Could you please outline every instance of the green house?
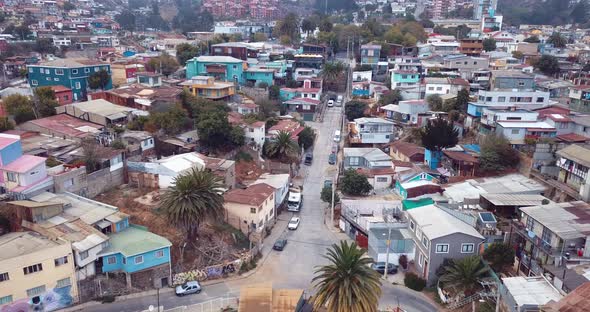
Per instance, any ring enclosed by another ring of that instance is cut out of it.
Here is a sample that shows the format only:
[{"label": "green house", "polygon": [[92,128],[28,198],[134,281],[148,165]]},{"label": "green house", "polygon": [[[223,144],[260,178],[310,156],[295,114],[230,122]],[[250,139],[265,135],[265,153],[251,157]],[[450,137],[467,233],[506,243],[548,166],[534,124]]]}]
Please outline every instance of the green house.
[{"label": "green house", "polygon": [[197,76],[211,76],[215,77],[217,81],[226,81],[235,82],[242,84],[245,82],[244,77],[245,64],[243,60],[228,56],[199,56],[187,61],[186,66],[186,78],[190,79]]}]

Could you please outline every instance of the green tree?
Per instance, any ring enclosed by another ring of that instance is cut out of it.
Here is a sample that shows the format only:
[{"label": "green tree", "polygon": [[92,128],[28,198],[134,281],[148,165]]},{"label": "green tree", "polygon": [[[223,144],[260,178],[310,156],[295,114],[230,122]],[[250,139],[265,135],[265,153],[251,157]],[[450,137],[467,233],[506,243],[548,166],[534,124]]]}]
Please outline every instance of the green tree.
[{"label": "green tree", "polygon": [[228,141],[233,146],[240,146],[244,144],[244,135],[243,130],[236,129],[230,125],[227,119],[227,112],[217,111],[210,112],[206,112],[199,115],[196,122],[196,127],[199,135],[199,139],[204,145],[215,148],[219,148],[227,145]]},{"label": "green tree", "polygon": [[149,119],[145,122],[143,127],[145,131],[155,132],[160,129],[167,135],[174,135],[179,133],[186,128],[188,123],[190,123],[190,119],[188,117],[187,111],[179,105],[174,105],[168,110],[161,112],[152,112],[149,117]]},{"label": "green tree", "polygon": [[131,32],[135,31],[136,25],[136,18],[133,12],[129,10],[124,10],[119,14],[115,16],[115,20],[123,29]]},{"label": "green tree", "polygon": [[347,169],[344,173],[341,182],[341,188],[342,192],[349,195],[356,196],[366,195],[373,190],[372,186],[368,181],[367,177],[359,173],[353,169]]},{"label": "green tree", "polygon": [[51,116],[57,114],[55,109],[58,105],[56,98],[55,93],[51,87],[39,87],[34,90],[34,102],[37,114],[36,115],[40,117],[46,117]]},{"label": "green tree", "polygon": [[186,65],[186,61],[195,57],[199,55],[199,47],[191,44],[185,43],[183,43],[176,46],[176,56],[177,60],[181,67]]},{"label": "green tree", "polygon": [[264,42],[268,40],[268,38],[266,34],[261,32],[256,32],[258,33],[253,34],[252,39],[253,42]]},{"label": "green tree", "polygon": [[443,109],[443,101],[439,94],[432,94],[427,97],[426,100],[429,106],[430,110],[435,111],[442,111]]},{"label": "green tree", "polygon": [[483,254],[483,258],[490,263],[493,270],[499,273],[503,271],[514,264],[515,256],[515,251],[510,245],[502,243],[493,243],[486,248]]},{"label": "green tree", "polygon": [[523,42],[532,43],[540,43],[540,40],[538,36],[537,35],[533,35],[529,37],[528,37],[523,40]]},{"label": "green tree", "polygon": [[13,130],[15,126],[13,122],[7,117],[0,117],[0,132],[3,132],[9,130]]},{"label": "green tree", "polygon": [[452,287],[463,291],[467,294],[472,294],[479,284],[479,280],[488,274],[488,268],[484,265],[479,256],[475,255],[451,261],[451,263],[443,268],[444,272],[439,279],[440,282],[444,283],[445,287]]},{"label": "green tree", "polygon": [[317,292],[313,302],[314,310],[320,310],[325,307],[331,312],[346,312],[353,311],[376,312],[381,294],[381,286],[380,275],[369,266],[372,262],[371,258],[365,257],[365,252],[357,247],[356,243],[349,243],[341,240],[340,245],[333,244],[325,257],[330,263],[320,267],[315,271],[315,276],[312,280],[315,286]]},{"label": "green tree", "polygon": [[[323,187],[320,196],[321,194],[321,200],[330,204],[331,206],[332,198],[332,188],[330,187]],[[334,192],[334,200],[335,204],[337,204],[341,201],[337,192]]]},{"label": "green tree", "polygon": [[331,32],[333,28],[333,24],[330,20],[329,17],[324,17],[320,22],[318,27],[321,32]]},{"label": "green tree", "polygon": [[57,49],[53,44],[52,40],[47,38],[38,38],[35,43],[35,45],[34,50],[39,53],[44,54],[55,54],[57,50]]},{"label": "green tree", "polygon": [[456,101],[455,108],[463,112],[467,112],[468,102],[469,104],[470,99],[470,95],[469,90],[465,88],[460,90],[457,95]]},{"label": "green tree", "polygon": [[429,120],[424,128],[421,134],[421,140],[422,146],[431,151],[439,152],[443,150],[444,148],[453,147],[458,143],[458,130],[454,128],[453,123],[447,121],[439,117],[433,121]]},{"label": "green tree", "polygon": [[176,71],[179,67],[179,65],[175,58],[164,52],[158,57],[152,58],[147,64],[147,69],[151,71],[158,72],[166,76],[168,76]]},{"label": "green tree", "polygon": [[588,16],[590,12],[590,8],[588,3],[587,0],[581,0],[576,4],[574,5],[570,14],[570,17],[574,23],[584,23],[588,21]]},{"label": "green tree", "polygon": [[34,106],[32,100],[28,97],[19,94],[15,94],[7,97],[3,99],[3,104],[9,114],[12,115],[16,123],[19,124],[31,120],[36,119],[35,113],[33,108]]},{"label": "green tree", "polygon": [[523,52],[519,51],[513,51],[512,53],[512,57],[517,59],[521,60],[525,57],[524,56]]},{"label": "green tree", "polygon": [[206,169],[198,170],[193,168],[189,172],[179,175],[174,181],[173,185],[167,188],[161,198],[158,210],[167,218],[172,225],[173,225],[185,231],[185,241],[194,241],[197,237],[199,227],[201,223],[207,220],[217,220],[223,218],[224,211],[223,204],[224,204],[223,193],[224,186],[221,178],[214,173]]},{"label": "green tree", "polygon": [[383,92],[385,93],[380,97],[379,102],[378,104],[381,106],[391,104],[397,104],[403,99],[401,94],[399,90],[395,88],[395,90]]},{"label": "green tree", "polygon": [[313,33],[317,27],[318,26],[317,23],[316,19],[311,17],[306,17],[308,18],[304,18],[301,23],[301,29],[304,33],[309,34]]},{"label": "green tree", "polygon": [[342,75],[345,69],[345,64],[339,61],[337,62],[333,62],[325,63],[321,71],[320,70],[320,75],[324,80],[325,84],[333,88],[337,83],[340,79],[339,79]]},{"label": "green tree", "polygon": [[300,36],[299,31],[299,18],[297,14],[290,12],[281,20],[277,21],[276,25],[274,29],[275,37],[282,37],[284,36],[289,38],[290,42],[297,42]]},{"label": "green tree", "polygon": [[313,146],[316,136],[316,134],[312,127],[306,126],[299,134],[298,138],[298,142],[299,146],[304,148],[305,149],[309,148],[309,147]]},{"label": "green tree", "polygon": [[549,55],[542,55],[542,57],[536,62],[535,67],[543,73],[550,76],[554,76],[560,72],[560,69],[558,60],[555,56]]},{"label": "green tree", "polygon": [[354,100],[353,100],[346,103],[345,108],[345,114],[346,116],[349,121],[353,121],[355,119],[360,118],[365,116],[365,112],[368,106],[365,102],[358,101]]},{"label": "green tree", "polygon": [[88,83],[90,88],[93,89],[99,89],[103,90],[107,87],[111,79],[110,74],[104,69],[97,72],[92,73],[88,78]]},{"label": "green tree", "polygon": [[279,100],[280,96],[280,86],[276,85],[274,85],[269,87],[269,99],[272,100]]},{"label": "green tree", "polygon": [[511,147],[510,142],[502,136],[488,135],[480,142],[481,150],[479,161],[480,163],[479,169],[483,171],[494,172],[517,167],[520,161],[519,153]]},{"label": "green tree", "polygon": [[100,163],[98,151],[98,146],[95,140],[89,138],[83,140],[81,145],[83,152],[83,156],[82,160],[85,167],[87,173],[91,173],[101,169],[100,167]]},{"label": "green tree", "polygon": [[272,158],[277,158],[282,160],[286,160],[294,156],[299,154],[299,147],[298,143],[294,140],[289,132],[285,131],[280,131],[275,138],[268,140],[265,144],[265,154]]},{"label": "green tree", "polygon": [[550,35],[551,36],[547,39],[547,43],[553,44],[554,47],[559,48],[563,48],[565,47],[567,43],[567,39],[560,34],[560,33],[555,32]]},{"label": "green tree", "polygon": [[483,40],[483,47],[484,51],[488,52],[491,51],[495,51],[496,49],[496,41],[492,38],[487,38]]}]

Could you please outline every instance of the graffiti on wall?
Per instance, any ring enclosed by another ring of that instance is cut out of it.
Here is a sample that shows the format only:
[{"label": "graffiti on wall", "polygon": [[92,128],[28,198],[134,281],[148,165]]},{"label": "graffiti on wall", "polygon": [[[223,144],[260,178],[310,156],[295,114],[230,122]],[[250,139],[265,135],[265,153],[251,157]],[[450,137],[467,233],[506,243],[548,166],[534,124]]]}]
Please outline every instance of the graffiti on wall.
[{"label": "graffiti on wall", "polygon": [[229,263],[216,265],[208,267],[203,269],[197,270],[193,270],[185,272],[174,274],[173,279],[173,284],[178,285],[182,284],[188,281],[201,281],[222,278],[235,273],[237,270],[235,269],[240,267],[243,261],[242,259],[239,259]]},{"label": "graffiti on wall", "polygon": [[53,311],[67,307],[73,304],[73,298],[71,295],[71,286],[67,286],[65,287],[55,288],[32,298],[28,298],[17,300],[9,304],[0,307],[0,312],[17,312],[40,311]]}]

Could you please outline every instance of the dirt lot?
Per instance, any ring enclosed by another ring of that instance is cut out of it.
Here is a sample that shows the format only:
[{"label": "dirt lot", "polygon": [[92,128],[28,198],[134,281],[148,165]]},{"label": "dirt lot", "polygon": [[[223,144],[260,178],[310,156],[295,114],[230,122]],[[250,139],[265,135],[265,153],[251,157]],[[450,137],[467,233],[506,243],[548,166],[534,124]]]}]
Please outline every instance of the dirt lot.
[{"label": "dirt lot", "polygon": [[142,190],[126,185],[96,196],[95,200],[116,206],[123,212],[130,215],[130,222],[136,224],[148,227],[151,232],[167,238],[173,245],[171,249],[173,265],[173,270],[178,271],[200,268],[215,264],[237,259],[238,253],[247,249],[248,245],[247,240],[242,233],[225,224],[203,224],[199,232],[199,238],[193,242],[187,242],[182,263],[180,259],[180,247],[184,241],[183,233],[169,224],[165,217],[157,213],[156,209],[158,205],[159,191]]}]

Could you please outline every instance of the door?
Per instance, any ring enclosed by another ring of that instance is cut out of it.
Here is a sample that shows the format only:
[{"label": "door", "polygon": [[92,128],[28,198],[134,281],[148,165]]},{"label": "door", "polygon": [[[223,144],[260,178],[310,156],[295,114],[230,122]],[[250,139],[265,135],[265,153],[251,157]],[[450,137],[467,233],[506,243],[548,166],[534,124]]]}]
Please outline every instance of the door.
[{"label": "door", "polygon": [[424,261],[423,274],[425,280],[428,280],[428,261],[425,259]]}]

